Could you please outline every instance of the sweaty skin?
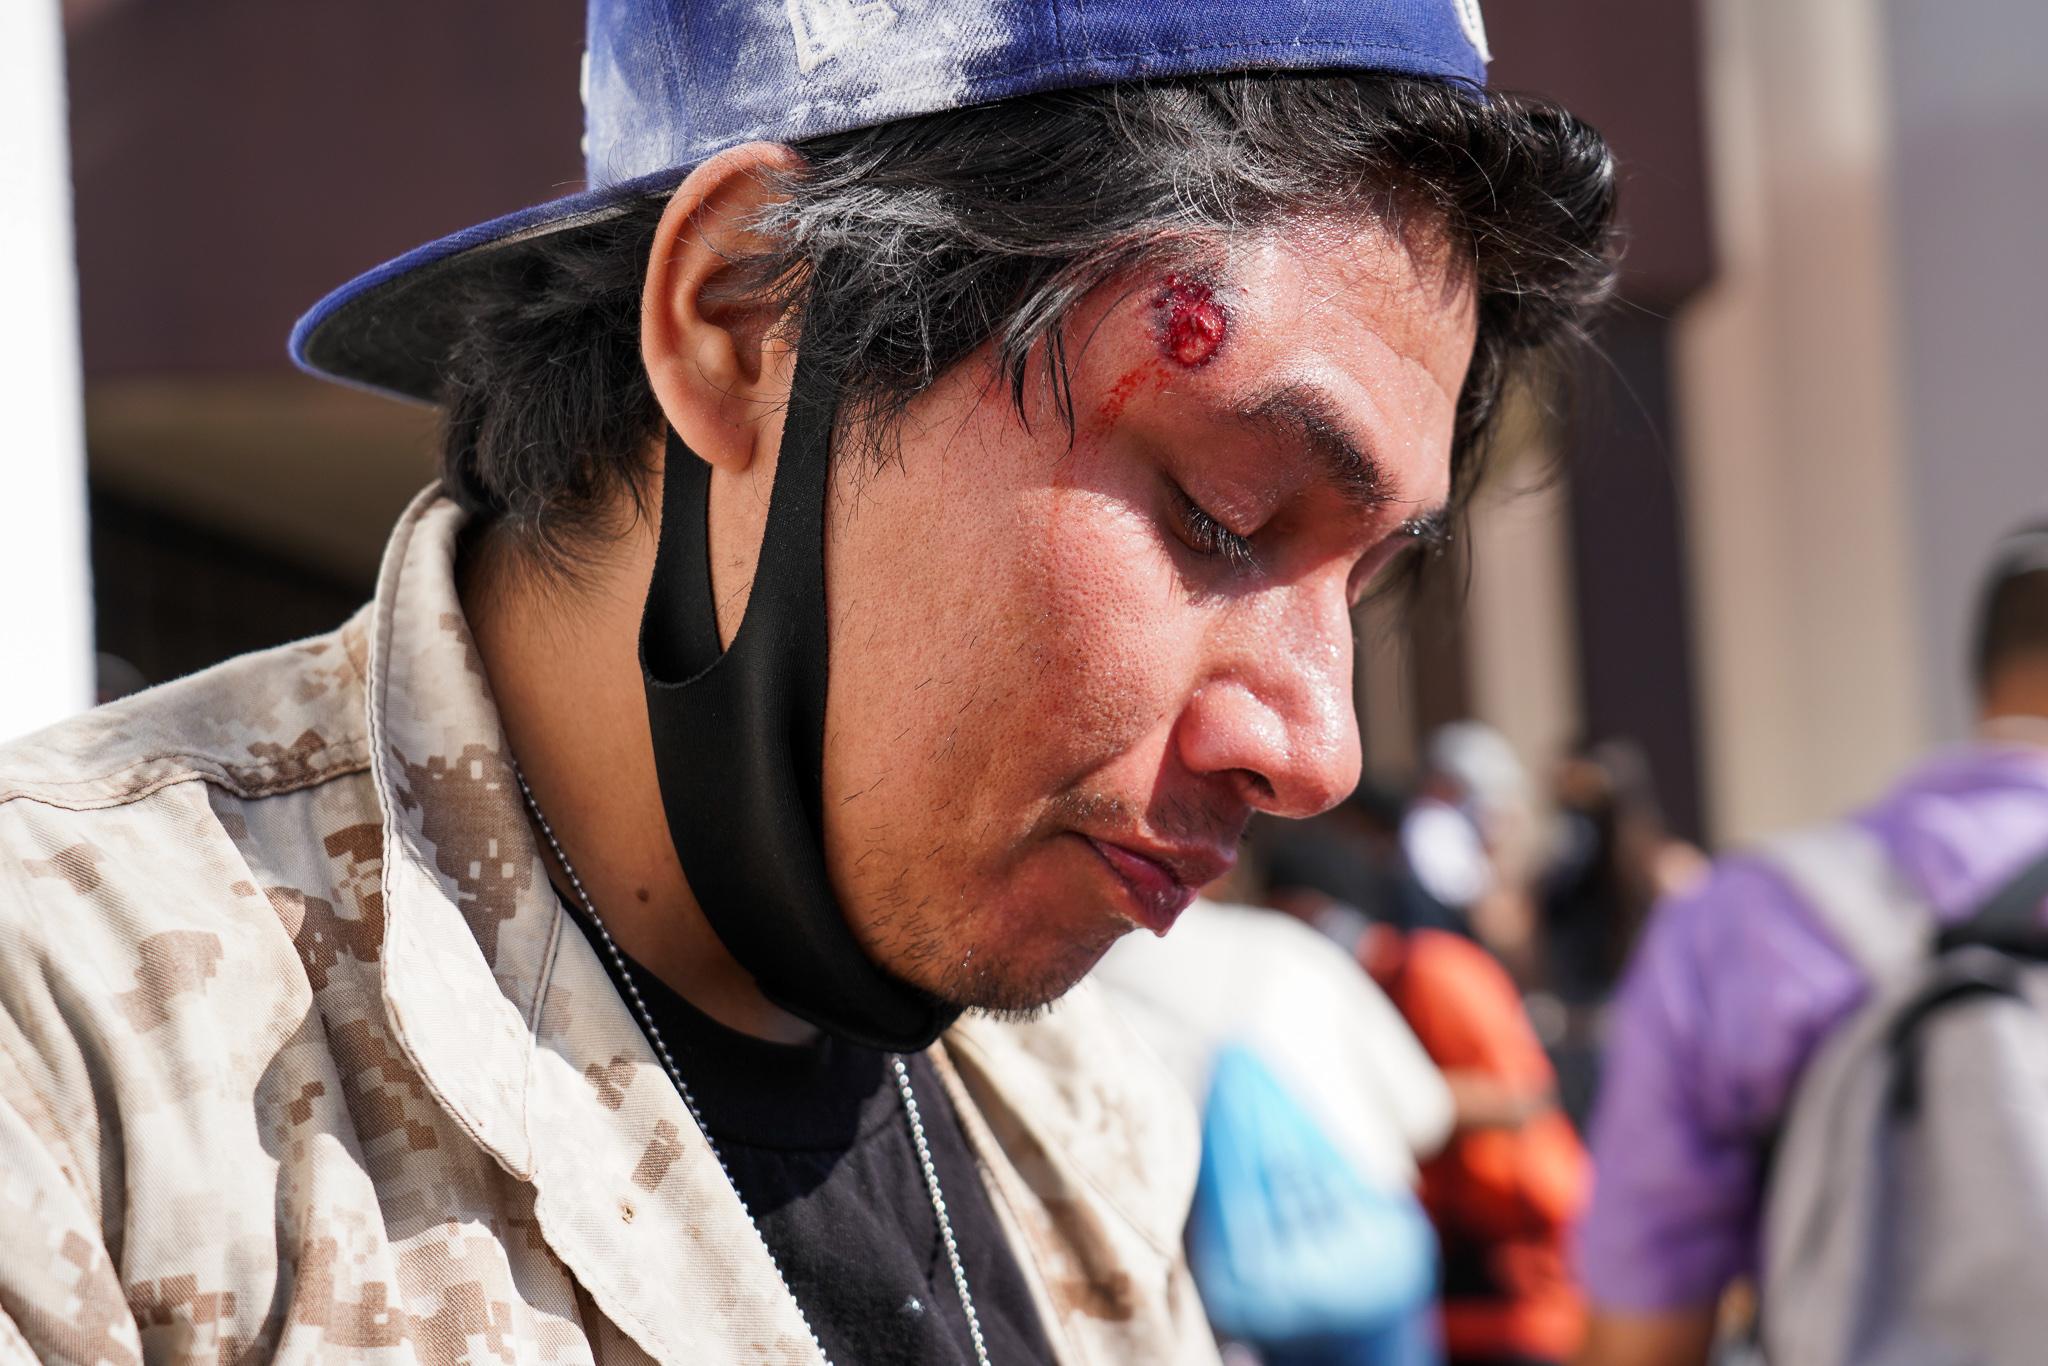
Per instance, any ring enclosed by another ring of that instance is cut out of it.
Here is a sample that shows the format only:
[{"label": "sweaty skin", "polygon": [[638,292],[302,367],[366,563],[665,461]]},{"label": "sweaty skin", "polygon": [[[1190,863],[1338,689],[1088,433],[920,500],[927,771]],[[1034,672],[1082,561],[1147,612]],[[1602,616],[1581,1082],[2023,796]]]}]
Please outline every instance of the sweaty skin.
[{"label": "sweaty skin", "polygon": [[[1353,601],[1412,543],[1411,523],[1446,500],[1452,429],[1476,328],[1469,268],[1445,248],[1362,221],[1293,226],[1229,245],[1200,277],[1111,280],[1069,319],[1071,408],[1058,402],[1036,366],[1020,416],[988,350],[969,356],[910,405],[883,460],[841,459],[834,472],[825,551],[831,661],[822,798],[828,871],[854,934],[878,964],[964,1005],[1023,1009],[1057,998],[1129,929],[1160,928],[1184,892],[1224,870],[1253,811],[1303,817],[1332,805],[1356,783],[1360,757],[1351,686]],[[657,530],[622,500],[612,555],[589,566],[570,604],[532,584],[477,596],[472,618],[514,747],[622,947],[702,1008],[736,1027],[783,1038],[801,1026],[779,1016],[707,931],[662,826],[634,641]],[[658,401],[688,449],[711,464],[710,557],[721,631],[728,640],[743,616],[773,479],[791,368],[783,343],[713,288],[767,192],[749,167],[789,154],[755,145],[707,162],[679,190],[651,257],[642,349]]]},{"label": "sweaty skin", "polygon": [[[1370,230],[1251,243],[1208,284],[1175,278],[1152,290],[1113,284],[1078,315],[1074,410],[1092,416],[1071,444],[1047,394],[1034,384],[1027,422],[975,361],[945,379],[911,411],[901,457],[840,492],[845,536],[828,544],[834,660],[826,762],[828,863],[870,952],[916,982],[977,1005],[1024,1007],[1057,997],[1130,927],[1161,929],[1150,888],[1119,876],[1105,845],[1227,861],[1254,809],[1301,817],[1331,805],[1355,784],[1360,758],[1352,698],[1352,600],[1408,543],[1401,525],[1444,502],[1455,400],[1471,348],[1470,292],[1438,262],[1417,261],[1385,234]],[[1336,417],[1375,455],[1384,487],[1369,507],[1332,491],[1297,434],[1247,421],[1247,406],[1294,386],[1326,394]],[[1256,547],[1248,564],[1191,545],[1184,501]],[[886,672],[902,691],[884,696],[864,684]]]}]

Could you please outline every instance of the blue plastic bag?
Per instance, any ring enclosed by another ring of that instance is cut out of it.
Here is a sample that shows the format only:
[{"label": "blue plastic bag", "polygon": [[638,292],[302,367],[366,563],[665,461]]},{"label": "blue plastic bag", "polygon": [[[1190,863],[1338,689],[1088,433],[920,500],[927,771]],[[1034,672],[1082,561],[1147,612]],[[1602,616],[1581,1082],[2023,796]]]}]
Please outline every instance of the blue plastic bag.
[{"label": "blue plastic bag", "polygon": [[1212,1323],[1220,1332],[1263,1348],[1301,1347],[1318,1359],[1356,1362],[1440,1360],[1432,1345],[1437,1264],[1436,1235],[1414,1195],[1405,1189],[1377,1190],[1367,1183],[1252,1051],[1232,1044],[1217,1055],[1203,1118],[1202,1158],[1188,1236],[1189,1262]]}]

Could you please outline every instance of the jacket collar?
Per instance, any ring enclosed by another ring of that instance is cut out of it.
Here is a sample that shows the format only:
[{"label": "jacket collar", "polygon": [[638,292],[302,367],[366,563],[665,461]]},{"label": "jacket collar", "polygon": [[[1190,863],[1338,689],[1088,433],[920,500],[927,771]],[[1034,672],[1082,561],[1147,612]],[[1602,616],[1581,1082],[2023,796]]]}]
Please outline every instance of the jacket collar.
[{"label": "jacket collar", "polygon": [[454,555],[463,513],[429,488],[404,513],[385,552],[372,614],[367,695],[371,771],[383,820],[383,887],[386,909],[382,996],[391,1028],[428,1086],[455,1118],[514,1176],[531,1177],[532,1155],[523,1119],[535,987],[557,907],[526,824],[506,742],[455,588]]},{"label": "jacket collar", "polygon": [[709,1147],[581,936],[570,933],[528,824],[508,745],[455,586],[455,553],[464,513],[430,488],[404,514],[386,551],[371,619],[367,698],[372,777],[382,816],[386,923],[381,986],[389,1028],[433,1096],[508,1173],[533,1185],[539,1232],[609,1318],[659,1361],[699,1361],[750,1341],[763,1362],[817,1361],[800,1313]]}]

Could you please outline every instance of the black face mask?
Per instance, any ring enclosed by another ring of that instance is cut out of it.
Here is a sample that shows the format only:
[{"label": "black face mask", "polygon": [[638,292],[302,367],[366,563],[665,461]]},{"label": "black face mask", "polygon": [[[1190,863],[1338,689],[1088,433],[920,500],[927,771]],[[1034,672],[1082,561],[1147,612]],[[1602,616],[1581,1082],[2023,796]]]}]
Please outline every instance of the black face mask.
[{"label": "black face mask", "polygon": [[691,890],[724,945],[774,1004],[835,1035],[864,1045],[899,1052],[925,1049],[960,1011],[875,966],[852,935],[830,884],[824,859],[822,769],[828,666],[824,565],[824,522],[838,382],[806,373],[801,346],[762,547],[743,621],[729,647],[721,652],[711,583],[707,525],[710,468],[670,433],[657,557],[640,633],[640,654],[657,771],[671,837]]}]

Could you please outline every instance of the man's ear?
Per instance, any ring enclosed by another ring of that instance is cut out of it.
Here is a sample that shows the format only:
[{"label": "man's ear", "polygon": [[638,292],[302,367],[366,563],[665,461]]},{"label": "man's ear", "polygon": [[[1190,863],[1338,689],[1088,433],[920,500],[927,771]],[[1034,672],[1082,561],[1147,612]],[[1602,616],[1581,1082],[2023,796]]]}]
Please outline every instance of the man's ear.
[{"label": "man's ear", "polygon": [[676,190],[655,234],[643,288],[641,338],[643,358],[656,400],[683,443],[714,466],[735,473],[751,463],[761,422],[781,409],[788,396],[791,357],[787,347],[772,336],[774,319],[752,301],[719,298],[714,287],[731,262],[755,252],[762,244],[751,226],[757,212],[776,198],[770,177],[800,167],[802,159],[788,146],[760,141],[731,149],[699,165]]}]

